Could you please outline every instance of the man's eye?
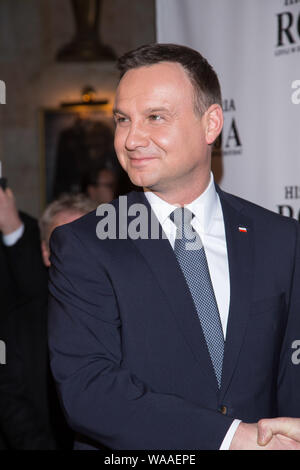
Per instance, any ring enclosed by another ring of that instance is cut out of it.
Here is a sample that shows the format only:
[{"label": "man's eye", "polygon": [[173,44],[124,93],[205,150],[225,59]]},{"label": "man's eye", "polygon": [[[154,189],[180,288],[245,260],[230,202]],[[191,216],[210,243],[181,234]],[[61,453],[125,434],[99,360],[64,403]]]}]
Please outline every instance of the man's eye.
[{"label": "man's eye", "polygon": [[128,118],[122,117],[118,116],[120,117],[115,117],[115,122],[118,124],[120,124],[128,121]]},{"label": "man's eye", "polygon": [[163,119],[161,115],[153,114],[154,115],[150,115],[149,118],[151,121],[159,121]]}]

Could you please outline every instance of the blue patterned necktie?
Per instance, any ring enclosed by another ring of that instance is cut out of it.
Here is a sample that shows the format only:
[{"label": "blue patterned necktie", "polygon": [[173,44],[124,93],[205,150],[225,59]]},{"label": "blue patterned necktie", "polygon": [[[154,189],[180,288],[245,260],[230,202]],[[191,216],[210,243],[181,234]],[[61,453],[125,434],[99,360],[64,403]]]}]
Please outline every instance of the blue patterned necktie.
[{"label": "blue patterned necktie", "polygon": [[219,387],[221,386],[222,369],[224,352],[224,338],[217,304],[209,272],[205,251],[200,237],[192,227],[191,222],[193,215],[191,211],[185,208],[178,208],[171,213],[170,218],[175,224],[177,228],[174,251],[192,296],[202,328]]}]

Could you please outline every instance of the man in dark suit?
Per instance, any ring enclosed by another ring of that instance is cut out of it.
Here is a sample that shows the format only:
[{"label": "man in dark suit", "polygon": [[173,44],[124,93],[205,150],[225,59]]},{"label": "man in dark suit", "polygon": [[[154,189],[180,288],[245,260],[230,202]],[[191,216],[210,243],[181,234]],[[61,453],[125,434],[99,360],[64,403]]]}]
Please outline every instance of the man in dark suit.
[{"label": "man in dark suit", "polygon": [[[23,233],[17,241],[13,236],[14,244],[5,247],[7,262],[14,274],[15,282],[15,298],[20,290],[23,294],[22,301],[8,307],[0,322],[0,339],[6,343],[6,363],[0,366],[0,428],[6,447],[10,449],[25,450],[68,449],[72,448],[73,434],[67,426],[63,417],[49,368],[47,341],[47,311],[48,291],[49,239],[52,230],[57,226],[74,220],[92,210],[96,205],[82,195],[66,195],[49,205],[40,219],[41,231],[41,241],[37,223],[28,216],[19,218],[19,223],[10,226],[0,225],[5,234],[11,237],[18,228],[19,224],[23,225]],[[13,219],[16,210],[15,205],[5,201],[10,207],[3,219]],[[0,221],[4,211],[4,198],[10,198],[11,191],[7,190],[8,194],[3,194]],[[10,243],[11,239],[6,238],[4,243]]]},{"label": "man in dark suit", "polygon": [[[1,317],[5,316],[8,310],[17,305],[29,300],[40,292],[47,282],[47,273],[42,261],[40,249],[40,236],[37,220],[25,213],[17,210],[14,195],[10,188],[4,190],[0,187],[0,273]],[[29,274],[28,270],[28,266],[32,267]]]},{"label": "man in dark suit", "polygon": [[[46,319],[38,307],[41,299],[47,300],[47,285],[48,273],[42,261],[39,229],[37,220],[30,216],[17,210],[14,195],[10,188],[0,189],[0,279],[1,303],[0,326],[0,339],[5,342],[6,348],[5,364],[0,365],[0,433],[2,437],[2,448],[32,448],[33,442],[38,449],[42,445],[46,448],[53,448],[54,441],[49,432],[45,434],[38,412],[32,407],[24,392],[26,388],[24,375],[19,366],[22,360],[26,363],[26,368],[25,376],[29,374],[28,382],[34,391],[33,395],[39,396],[36,402],[43,403],[43,394],[39,385],[40,380],[36,381],[40,368],[28,360],[28,356],[18,357],[26,342],[29,351],[39,351],[33,357],[39,357],[39,366],[42,360],[41,347],[34,349],[36,345],[44,345],[46,349],[46,328],[42,328],[42,323],[46,324]],[[15,347],[19,342],[23,345],[20,349]],[[46,407],[42,411],[41,416],[46,412]],[[33,325],[34,314],[36,319]],[[17,325],[16,329],[11,327]]]},{"label": "man in dark suit", "polygon": [[[298,224],[223,191],[215,186],[211,172],[211,147],[221,131],[223,123],[221,94],[217,76],[205,59],[197,52],[183,46],[154,44],[129,52],[119,60],[121,79],[117,90],[114,111],[116,125],[115,148],[120,162],[134,184],[143,188],[145,192],[134,192],[98,208],[97,212],[56,230],[52,238],[50,280],[49,343],[52,369],[70,426],[96,443],[114,449],[262,449],[257,443],[257,422],[263,418],[300,417],[300,369],[292,360],[293,346],[300,332],[300,244]],[[274,434],[265,449],[299,448],[300,444],[285,435]]]}]

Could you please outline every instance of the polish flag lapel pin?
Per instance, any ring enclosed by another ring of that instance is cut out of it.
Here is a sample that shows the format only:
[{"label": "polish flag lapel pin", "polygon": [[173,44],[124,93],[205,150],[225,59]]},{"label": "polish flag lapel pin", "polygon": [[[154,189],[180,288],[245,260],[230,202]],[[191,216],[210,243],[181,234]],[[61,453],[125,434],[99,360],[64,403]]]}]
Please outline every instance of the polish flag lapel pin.
[{"label": "polish flag lapel pin", "polygon": [[247,233],[247,228],[243,226],[239,226],[238,228],[239,232],[246,233]]}]

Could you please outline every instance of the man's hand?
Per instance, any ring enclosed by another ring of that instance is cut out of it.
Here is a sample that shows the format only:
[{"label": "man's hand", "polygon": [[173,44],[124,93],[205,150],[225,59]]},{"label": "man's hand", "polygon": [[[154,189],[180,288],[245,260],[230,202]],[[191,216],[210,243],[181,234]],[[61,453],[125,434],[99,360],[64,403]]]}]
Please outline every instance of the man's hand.
[{"label": "man's hand", "polygon": [[[296,441],[292,434],[295,436],[296,428],[298,426],[298,436],[299,438],[299,426],[300,428],[299,420],[293,419],[293,425],[273,424],[271,429],[269,424],[265,424],[262,422],[273,421],[286,420],[290,418],[278,418],[275,420],[261,420],[258,424],[254,423],[252,424],[240,423],[232,440],[230,450],[300,450],[300,439]],[[267,437],[262,441],[261,434],[257,434],[260,433]],[[278,433],[269,430],[277,428]],[[298,421],[298,425],[297,425],[294,421]],[[264,446],[261,442],[265,442]]]},{"label": "man's hand", "polygon": [[18,214],[13,193],[10,188],[3,190],[0,186],[0,230],[4,235],[8,235],[18,229],[22,224],[22,222]]},{"label": "man's hand", "polygon": [[282,417],[284,418],[263,419],[258,422],[258,442],[260,446],[264,446],[270,442],[274,436],[283,435],[300,443],[300,418],[290,418]]}]

